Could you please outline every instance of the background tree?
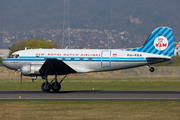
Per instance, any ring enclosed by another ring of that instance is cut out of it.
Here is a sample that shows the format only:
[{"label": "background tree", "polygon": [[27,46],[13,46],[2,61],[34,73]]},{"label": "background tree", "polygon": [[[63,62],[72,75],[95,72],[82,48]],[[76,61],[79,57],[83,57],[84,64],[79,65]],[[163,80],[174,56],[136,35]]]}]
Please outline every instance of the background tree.
[{"label": "background tree", "polygon": [[46,48],[57,48],[57,45],[54,43],[50,41],[47,41],[43,39],[25,39],[27,40],[22,40],[18,42],[15,42],[10,48],[9,56],[11,56],[11,54],[19,50],[24,50],[26,46],[27,49],[31,49]]}]

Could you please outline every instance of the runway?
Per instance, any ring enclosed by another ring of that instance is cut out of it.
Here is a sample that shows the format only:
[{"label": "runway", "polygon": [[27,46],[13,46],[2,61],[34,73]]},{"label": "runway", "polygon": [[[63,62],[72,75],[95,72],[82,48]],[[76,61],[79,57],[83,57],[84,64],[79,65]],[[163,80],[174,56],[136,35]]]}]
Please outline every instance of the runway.
[{"label": "runway", "polygon": [[81,91],[61,91],[57,93],[53,93],[53,92],[48,93],[40,91],[0,91],[0,100],[60,100],[64,101],[83,100],[121,100],[128,101],[126,100],[133,101],[149,101],[153,100],[168,101],[179,101],[180,99],[180,91],[113,91],[89,90],[83,90],[85,91],[79,90]]}]

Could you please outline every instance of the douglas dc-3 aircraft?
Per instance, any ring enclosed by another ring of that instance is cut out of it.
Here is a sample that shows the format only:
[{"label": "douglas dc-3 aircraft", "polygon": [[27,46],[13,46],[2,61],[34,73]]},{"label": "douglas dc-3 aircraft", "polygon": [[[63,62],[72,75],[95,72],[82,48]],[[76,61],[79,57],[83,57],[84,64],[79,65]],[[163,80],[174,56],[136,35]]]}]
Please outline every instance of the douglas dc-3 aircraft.
[{"label": "douglas dc-3 aircraft", "polygon": [[[41,87],[43,92],[48,92],[52,89],[54,92],[58,92],[61,87],[61,82],[63,81],[67,74],[76,73],[96,72],[118,70],[132,68],[147,65],[152,73],[155,68],[148,66],[151,64],[168,61],[171,60],[171,57],[174,56],[174,47],[172,29],[167,27],[159,27],[153,31],[143,46],[139,48],[127,49],[34,49],[24,50],[18,51],[13,53],[11,57],[3,60],[3,65],[10,69],[15,70],[21,71],[21,85],[22,83],[22,75],[26,76],[30,76],[35,79],[39,76],[46,80]],[[55,78],[49,83],[47,79],[48,75],[55,75]],[[59,83],[57,80],[57,75],[66,75]]]}]

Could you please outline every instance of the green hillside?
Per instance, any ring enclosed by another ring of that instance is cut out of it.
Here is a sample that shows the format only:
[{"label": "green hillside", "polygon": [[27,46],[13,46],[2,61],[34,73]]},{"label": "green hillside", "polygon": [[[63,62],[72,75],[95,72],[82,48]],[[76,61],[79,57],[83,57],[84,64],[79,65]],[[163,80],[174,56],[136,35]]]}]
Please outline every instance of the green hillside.
[{"label": "green hillside", "polygon": [[[101,30],[108,29],[113,29],[123,31],[125,30],[131,33],[147,35],[155,28],[161,26],[167,26],[173,28],[175,36],[180,36],[180,30],[178,26],[180,26],[180,14],[179,10],[180,2],[179,0],[172,0],[174,1],[166,0],[157,0],[159,1],[154,0],[148,1],[150,0],[137,0],[139,1],[133,0],[70,0],[70,27],[77,29],[82,29],[84,25],[88,25],[88,29],[97,29]],[[43,28],[44,29],[62,29],[63,21],[63,10],[64,0],[19,0],[0,0],[0,30],[23,30]],[[132,20],[138,19],[140,23],[135,23],[130,20],[130,15]]]}]

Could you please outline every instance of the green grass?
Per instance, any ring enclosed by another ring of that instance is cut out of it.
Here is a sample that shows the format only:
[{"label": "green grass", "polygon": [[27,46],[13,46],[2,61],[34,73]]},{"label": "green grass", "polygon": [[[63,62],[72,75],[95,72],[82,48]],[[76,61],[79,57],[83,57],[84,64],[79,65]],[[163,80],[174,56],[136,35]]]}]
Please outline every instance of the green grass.
[{"label": "green grass", "polygon": [[161,101],[163,102],[157,101],[0,101],[0,107],[1,105],[0,114],[0,118],[4,120],[14,119],[15,120],[33,120],[31,119],[46,120],[51,119],[56,120],[63,119],[61,120],[70,119],[80,120],[89,119],[94,120],[98,119],[99,120],[103,119],[107,120],[111,119],[120,120],[118,119],[125,120],[179,120],[180,118],[180,113],[179,115],[180,107],[180,102],[178,101],[174,102],[170,101]]},{"label": "green grass", "polygon": [[[60,90],[92,90],[93,87],[96,90],[180,90],[180,78],[178,77],[146,77],[126,78],[75,78],[67,77],[62,83],[62,89]],[[24,85],[20,86],[20,81],[18,78],[14,79],[7,78],[5,79],[0,79],[1,84],[0,85],[0,90],[41,90],[41,84],[45,81],[40,79],[39,79],[32,82],[30,78],[24,78],[23,80],[23,84]],[[59,80],[60,82],[60,77]]]},{"label": "green grass", "polygon": [[[56,120],[63,119],[61,120],[72,119],[79,120],[90,119],[96,119],[100,120],[102,119],[107,120],[111,119],[116,120],[122,119],[120,120],[180,120],[180,113],[179,115],[180,108],[180,101],[38,101],[24,101],[21,100],[17,101],[0,101],[0,119],[7,120],[13,119],[16,120],[31,120],[35,119],[42,120],[47,120],[51,119]],[[92,90],[93,87],[96,90],[180,90],[180,79],[177,77],[153,77],[151,78],[147,77],[125,78],[95,78],[77,77],[79,78],[68,76],[62,84],[62,90]],[[41,90],[40,86],[45,81],[40,79],[36,80],[33,84],[30,78],[23,78],[23,86],[20,87],[19,78],[11,78],[7,77],[7,78],[0,79],[1,84],[0,85],[0,90]]]}]

